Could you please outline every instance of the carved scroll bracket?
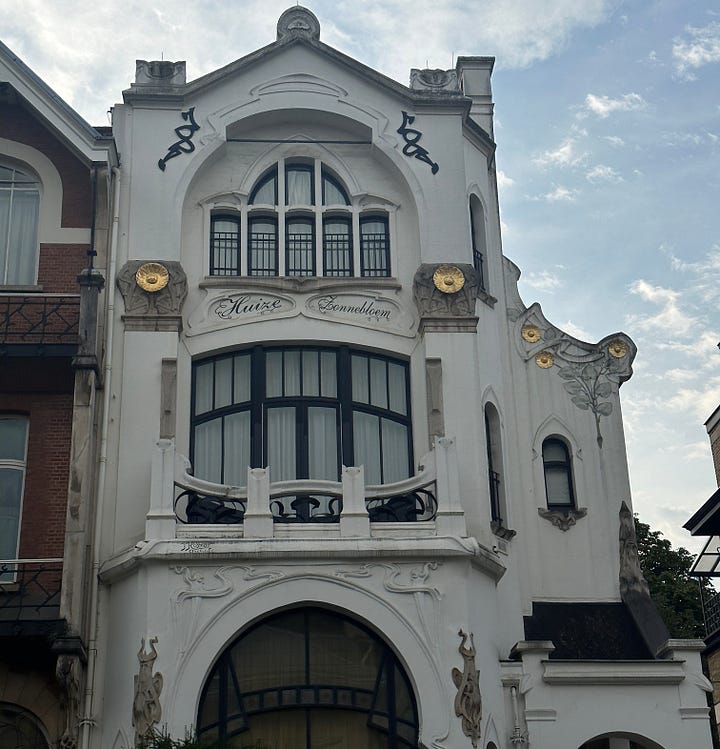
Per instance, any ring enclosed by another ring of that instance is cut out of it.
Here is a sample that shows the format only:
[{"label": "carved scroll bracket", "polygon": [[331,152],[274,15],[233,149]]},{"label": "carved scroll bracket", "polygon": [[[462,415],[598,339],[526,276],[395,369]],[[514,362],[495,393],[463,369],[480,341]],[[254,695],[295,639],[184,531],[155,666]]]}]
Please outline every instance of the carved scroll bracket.
[{"label": "carved scroll bracket", "polygon": [[577,520],[587,515],[587,508],[570,508],[565,510],[549,509],[538,507],[538,515],[547,520],[552,524],[564,532],[568,531],[570,527],[576,524]]}]

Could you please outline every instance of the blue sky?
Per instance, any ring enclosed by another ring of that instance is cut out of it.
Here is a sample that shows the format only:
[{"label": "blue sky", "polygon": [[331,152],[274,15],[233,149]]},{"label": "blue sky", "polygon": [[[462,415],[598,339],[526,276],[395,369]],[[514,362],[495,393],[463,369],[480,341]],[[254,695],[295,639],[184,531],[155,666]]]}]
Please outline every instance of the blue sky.
[{"label": "blue sky", "polygon": [[[639,344],[634,377],[621,389],[635,511],[674,542],[699,549],[680,526],[716,488],[704,422],[720,401],[720,204],[720,9],[715,0],[444,0],[365,2],[320,0],[307,6],[320,18],[322,40],[405,84],[411,67],[451,68],[457,55],[496,55],[497,61],[493,79],[504,252],[522,269],[521,292],[527,305],[538,300],[552,323],[583,339],[593,341],[621,329]],[[250,0],[240,3],[201,0],[183,7],[170,0],[105,0],[90,12],[78,0],[26,0],[4,9],[0,38],[93,125],[108,125],[107,111],[134,77],[134,59],[187,59],[189,78],[195,78],[274,40],[276,21],[288,1]]]}]

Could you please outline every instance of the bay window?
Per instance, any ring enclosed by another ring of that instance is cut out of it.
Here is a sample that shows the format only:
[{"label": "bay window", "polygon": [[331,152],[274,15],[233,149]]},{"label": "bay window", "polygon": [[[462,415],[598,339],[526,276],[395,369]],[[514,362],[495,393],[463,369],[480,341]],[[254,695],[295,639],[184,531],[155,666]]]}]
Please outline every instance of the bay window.
[{"label": "bay window", "polygon": [[390,483],[409,477],[412,471],[412,455],[408,365],[401,360],[343,347],[260,347],[196,361],[193,368],[191,455],[196,477],[223,484],[245,486],[247,467],[270,467],[271,481],[306,478],[339,481],[341,465],[364,465],[367,485]]}]

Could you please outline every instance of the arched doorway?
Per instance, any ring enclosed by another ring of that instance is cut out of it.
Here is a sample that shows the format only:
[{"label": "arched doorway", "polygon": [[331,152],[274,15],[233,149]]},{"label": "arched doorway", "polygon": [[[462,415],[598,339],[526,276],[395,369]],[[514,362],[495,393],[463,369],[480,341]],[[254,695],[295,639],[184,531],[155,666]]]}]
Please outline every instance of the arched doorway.
[{"label": "arched doorway", "polygon": [[8,703],[0,703],[0,749],[49,749],[49,744],[35,716],[19,707]]},{"label": "arched doorway", "polygon": [[417,746],[418,729],[417,708],[407,675],[388,645],[375,634],[355,621],[325,609],[309,607],[285,611],[263,620],[237,638],[221,655],[207,679],[201,696],[197,722],[198,735],[203,740],[224,739],[231,749],[257,745],[269,749],[398,749]]},{"label": "arched doorway", "polygon": [[664,749],[660,745],[648,739],[644,739],[641,737],[623,733],[613,733],[602,737],[598,737],[583,744],[579,749]]}]

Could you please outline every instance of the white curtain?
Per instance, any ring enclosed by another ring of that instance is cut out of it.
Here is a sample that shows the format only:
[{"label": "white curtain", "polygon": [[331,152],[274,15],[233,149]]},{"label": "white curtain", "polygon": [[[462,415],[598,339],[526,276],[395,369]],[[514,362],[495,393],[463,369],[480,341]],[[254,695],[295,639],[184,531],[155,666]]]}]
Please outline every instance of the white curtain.
[{"label": "white curtain", "polygon": [[36,190],[21,191],[15,190],[13,196],[7,265],[6,284],[31,284],[35,282],[36,270],[39,194]]},{"label": "white curtain", "polygon": [[408,447],[407,428],[403,425],[388,419],[382,419],[382,432],[384,483],[391,483],[408,478],[408,464],[409,460]]},{"label": "white curtain", "polygon": [[222,443],[221,431],[222,427],[222,419],[218,418],[195,426],[194,459],[194,475],[199,478],[217,483],[222,483],[221,475]]},{"label": "white curtain", "polygon": [[249,354],[239,355],[234,357],[234,403],[241,403],[249,401],[251,397],[251,358]]},{"label": "white curtain", "polygon": [[293,396],[300,396],[300,351],[284,351],[284,396]]},{"label": "white curtain", "polygon": [[19,522],[23,479],[23,469],[1,467],[0,472],[0,559],[15,559],[17,555]]},{"label": "white curtain", "polygon": [[387,396],[386,362],[375,358],[370,358],[370,385],[371,401],[372,405],[382,408],[388,408]]},{"label": "white curtain", "polygon": [[228,358],[215,360],[215,400],[214,407],[215,409],[230,405],[232,402],[232,359]]},{"label": "white curtain", "polygon": [[313,175],[311,171],[295,169],[288,169],[286,172],[286,183],[287,205],[312,205],[312,183]]},{"label": "white curtain", "polygon": [[247,482],[247,471],[250,465],[250,411],[242,411],[237,413],[226,416],[224,420],[224,472],[223,483],[238,486],[245,486]]},{"label": "white curtain", "polygon": [[327,352],[323,351],[320,356],[321,378],[321,395],[324,397],[337,397],[336,354],[333,352]]},{"label": "white curtain", "polygon": [[213,378],[214,364],[211,362],[195,367],[195,404],[194,409],[196,414],[204,413],[212,409],[213,405]]},{"label": "white curtain", "polygon": [[388,362],[389,405],[391,411],[402,414],[407,414],[406,393],[406,371],[404,367],[400,365]]},{"label": "white curtain", "polygon": [[319,392],[318,351],[303,351],[302,356],[302,387],[304,396],[317,396]]},{"label": "white curtain", "polygon": [[365,466],[365,482],[369,485],[374,485],[382,483],[380,456],[378,417],[355,410],[353,416],[354,464]]},{"label": "white curtain", "polygon": [[336,412],[335,408],[308,407],[308,456],[309,478],[338,481],[337,435],[337,427]]},{"label": "white curtain", "polygon": [[296,478],[295,408],[291,407],[267,408],[267,462],[270,468],[270,475],[271,481],[289,480]]}]

